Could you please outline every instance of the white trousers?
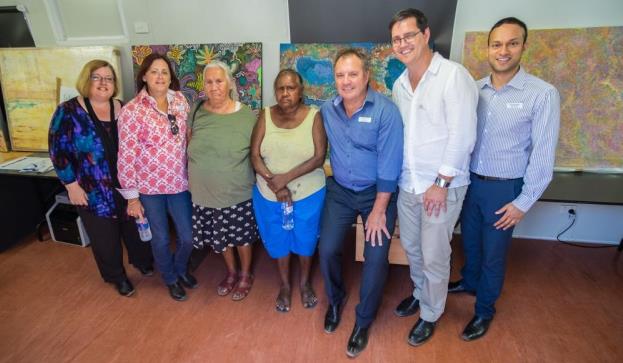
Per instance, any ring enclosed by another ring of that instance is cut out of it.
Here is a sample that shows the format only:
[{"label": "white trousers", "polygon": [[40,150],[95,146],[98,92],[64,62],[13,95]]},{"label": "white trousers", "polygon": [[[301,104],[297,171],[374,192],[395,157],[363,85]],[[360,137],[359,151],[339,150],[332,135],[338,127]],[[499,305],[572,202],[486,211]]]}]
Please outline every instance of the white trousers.
[{"label": "white trousers", "polygon": [[467,190],[467,186],[449,188],[446,202],[447,208],[446,212],[441,211],[439,216],[427,216],[424,207],[424,193],[418,194],[410,193],[401,189],[398,198],[398,212],[401,243],[407,255],[411,278],[415,286],[413,296],[420,301],[420,318],[429,322],[436,322],[444,311],[447,294],[447,288],[450,272],[451,240],[454,227],[458,219]]}]

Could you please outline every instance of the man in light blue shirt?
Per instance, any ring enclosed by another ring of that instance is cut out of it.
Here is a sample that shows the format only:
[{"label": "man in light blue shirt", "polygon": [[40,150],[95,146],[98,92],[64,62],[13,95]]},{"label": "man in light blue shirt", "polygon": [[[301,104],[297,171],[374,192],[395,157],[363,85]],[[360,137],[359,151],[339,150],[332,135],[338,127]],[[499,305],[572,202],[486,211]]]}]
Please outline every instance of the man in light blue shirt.
[{"label": "man in light blue shirt", "polygon": [[360,214],[365,226],[364,259],[360,289],[359,303],[356,308],[356,322],[348,342],[346,354],[350,357],[356,357],[366,347],[368,339],[368,328],[373,321],[381,301],[384,286],[388,271],[388,253],[397,213],[396,198],[397,184],[402,163],[403,143],[403,123],[397,107],[387,98],[368,87],[369,67],[366,55],[355,49],[346,49],[339,52],[334,63],[334,75],[338,96],[326,102],[321,108],[325,128],[330,144],[330,158],[333,175],[327,179],[327,188],[319,242],[319,258],[329,305],[325,318],[324,330],[331,334],[339,325],[342,309],[346,299],[346,290],[341,272],[343,240],[346,233],[350,228]]},{"label": "man in light blue shirt", "polygon": [[488,42],[488,61],[492,70],[491,75],[478,81],[479,93],[477,139],[470,164],[471,182],[464,202],[461,223],[465,257],[465,264],[461,271],[462,280],[449,283],[448,292],[465,292],[476,294],[475,315],[463,331],[462,338],[469,341],[482,337],[487,331],[495,312],[494,305],[501,292],[506,265],[506,256],[514,227],[543,193],[552,178],[560,118],[560,99],[558,91],[550,84],[525,72],[520,66],[521,56],[526,47],[527,31],[526,25],[518,19],[512,17],[499,20],[490,30]]}]

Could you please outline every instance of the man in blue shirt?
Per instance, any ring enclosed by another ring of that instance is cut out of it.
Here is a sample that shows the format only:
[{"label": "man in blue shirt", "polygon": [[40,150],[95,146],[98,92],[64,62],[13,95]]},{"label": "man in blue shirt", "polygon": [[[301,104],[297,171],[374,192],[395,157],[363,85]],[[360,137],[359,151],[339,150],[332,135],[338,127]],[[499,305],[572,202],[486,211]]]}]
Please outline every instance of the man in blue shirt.
[{"label": "man in blue shirt", "polygon": [[520,66],[521,55],[526,48],[527,30],[526,25],[518,19],[512,17],[499,20],[490,30],[488,42],[488,61],[492,70],[491,75],[478,81],[479,93],[477,139],[470,164],[471,182],[464,202],[461,223],[465,257],[465,264],[461,271],[463,280],[449,283],[447,292],[466,292],[476,294],[475,315],[463,331],[462,338],[469,341],[482,337],[487,331],[495,312],[494,305],[501,292],[505,272],[507,251],[514,227],[545,190],[552,178],[560,116],[560,100],[558,92],[552,85],[527,73]]},{"label": "man in blue shirt", "polygon": [[403,124],[397,107],[387,98],[368,87],[369,73],[368,59],[360,50],[346,49],[339,52],[334,62],[334,75],[338,96],[326,102],[321,108],[325,128],[330,144],[330,158],[333,175],[327,179],[327,191],[323,213],[319,247],[320,264],[329,301],[329,307],[325,317],[324,328],[327,333],[334,332],[340,321],[341,311],[346,299],[346,291],[341,271],[344,234],[352,227],[357,215],[361,215],[365,226],[364,262],[360,290],[360,301],[356,308],[356,323],[347,345],[347,355],[354,358],[367,346],[368,329],[374,318],[379,307],[388,270],[388,252],[397,214],[396,199],[397,184],[402,164],[403,144]]}]

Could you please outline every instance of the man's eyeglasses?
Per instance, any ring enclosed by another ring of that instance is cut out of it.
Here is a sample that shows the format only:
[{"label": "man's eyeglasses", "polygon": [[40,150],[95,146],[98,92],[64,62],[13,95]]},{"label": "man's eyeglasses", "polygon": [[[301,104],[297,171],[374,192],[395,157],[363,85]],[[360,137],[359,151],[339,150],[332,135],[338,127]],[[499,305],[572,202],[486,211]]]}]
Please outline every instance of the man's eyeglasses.
[{"label": "man's eyeglasses", "polygon": [[176,122],[176,119],[175,115],[169,114],[168,113],[167,117],[170,124],[170,128],[172,135],[177,135],[179,132],[179,128]]},{"label": "man's eyeglasses", "polygon": [[94,82],[111,83],[113,83],[115,79],[113,78],[115,77],[103,77],[99,75],[91,75],[90,79]]},{"label": "man's eyeglasses", "polygon": [[402,37],[395,37],[391,39],[392,45],[395,46],[400,46],[404,40],[405,43],[409,43],[409,44],[414,42],[415,38],[422,31],[418,31],[416,32],[411,32],[406,34]]}]

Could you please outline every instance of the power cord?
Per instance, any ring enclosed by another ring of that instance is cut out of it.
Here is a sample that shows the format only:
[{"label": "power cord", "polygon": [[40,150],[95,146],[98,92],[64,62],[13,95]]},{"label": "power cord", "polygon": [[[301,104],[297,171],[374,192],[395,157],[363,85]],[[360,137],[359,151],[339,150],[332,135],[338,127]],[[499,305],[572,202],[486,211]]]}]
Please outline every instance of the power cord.
[{"label": "power cord", "polygon": [[597,246],[591,245],[592,246],[579,244],[567,241],[561,240],[560,237],[570,229],[576,222],[577,216],[575,209],[569,209],[568,214],[571,220],[571,223],[559,233],[556,237],[557,241],[563,244],[583,248],[606,248],[619,247],[615,245],[601,245]]}]

